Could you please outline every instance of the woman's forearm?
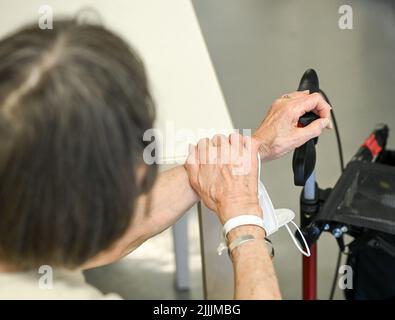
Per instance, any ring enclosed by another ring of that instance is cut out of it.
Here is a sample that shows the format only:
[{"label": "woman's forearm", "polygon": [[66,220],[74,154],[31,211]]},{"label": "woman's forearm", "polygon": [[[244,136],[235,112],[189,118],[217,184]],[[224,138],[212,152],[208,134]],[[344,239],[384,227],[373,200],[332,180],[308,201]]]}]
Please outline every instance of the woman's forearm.
[{"label": "woman's forearm", "polygon": [[132,217],[130,225],[125,233],[113,246],[92,259],[83,267],[87,269],[111,263],[123,257],[135,249],[148,239],[153,236],[163,231],[172,225],[189,209],[200,199],[190,185],[186,171],[183,166],[178,166],[159,174],[149,195],[142,195],[137,201]]},{"label": "woman's forearm", "polygon": [[199,197],[190,185],[187,173],[183,166],[179,166],[160,173],[156,181],[150,194],[149,205],[149,210],[142,223],[148,236],[150,237],[163,231],[175,223],[188,210],[199,200]]},{"label": "woman's forearm", "polygon": [[267,249],[264,238],[265,234],[264,230],[259,227],[253,226],[242,226],[232,230],[229,234],[229,242],[242,235],[253,235],[255,240],[248,242],[233,250],[231,256],[234,270],[235,286],[235,290],[234,295],[235,299],[281,299],[281,296],[272,261]]}]

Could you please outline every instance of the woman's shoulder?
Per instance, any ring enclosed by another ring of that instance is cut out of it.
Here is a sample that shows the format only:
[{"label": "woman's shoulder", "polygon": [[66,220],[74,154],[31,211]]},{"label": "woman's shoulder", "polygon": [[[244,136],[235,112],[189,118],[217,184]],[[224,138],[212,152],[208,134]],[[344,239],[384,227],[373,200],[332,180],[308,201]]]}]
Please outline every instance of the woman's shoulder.
[{"label": "woman's shoulder", "polygon": [[46,265],[46,268],[41,268],[37,271],[0,273],[0,300],[17,299],[50,300],[64,299],[83,300],[99,300],[103,299],[108,300],[118,300],[123,298],[114,293],[103,294],[101,291],[87,283],[81,271],[73,271],[61,269],[56,270]]}]

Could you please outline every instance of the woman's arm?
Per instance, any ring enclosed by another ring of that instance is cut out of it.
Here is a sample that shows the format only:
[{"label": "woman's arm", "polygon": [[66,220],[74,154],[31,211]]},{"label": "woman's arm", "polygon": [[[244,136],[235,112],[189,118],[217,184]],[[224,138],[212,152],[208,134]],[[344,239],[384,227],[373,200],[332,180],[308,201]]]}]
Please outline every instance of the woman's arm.
[{"label": "woman's arm", "polygon": [[160,173],[149,195],[140,196],[137,201],[135,209],[132,215],[130,226],[122,237],[113,245],[108,249],[86,263],[83,267],[85,269],[96,267],[111,263],[125,256],[151,237],[163,231],[172,225],[189,209],[200,199],[190,185],[186,171],[183,166],[178,166],[169,170]]},{"label": "woman's arm", "polygon": [[[228,137],[218,135],[209,140],[200,140],[195,149],[191,151],[187,161],[186,168],[188,172],[191,184],[198,193],[206,206],[217,213],[219,219],[222,224],[241,215],[249,215],[264,218],[265,213],[261,209],[257,195],[258,163],[258,152],[259,144],[247,137],[243,137],[237,134],[233,134]],[[233,228],[227,235],[227,242],[234,270],[235,286],[234,299],[280,299],[281,296],[274,269],[265,241],[265,229],[251,225],[243,225]],[[238,246],[234,243],[246,236],[253,237],[249,241]]]},{"label": "woman's arm", "polygon": [[281,295],[277,279],[272,261],[265,242],[265,231],[259,227],[255,226],[241,226],[229,232],[228,239],[231,242],[238,237],[244,235],[253,235],[255,240],[248,242],[233,250],[231,256],[234,272],[234,285],[235,283],[234,296],[235,299],[257,299],[274,300],[281,299]]}]

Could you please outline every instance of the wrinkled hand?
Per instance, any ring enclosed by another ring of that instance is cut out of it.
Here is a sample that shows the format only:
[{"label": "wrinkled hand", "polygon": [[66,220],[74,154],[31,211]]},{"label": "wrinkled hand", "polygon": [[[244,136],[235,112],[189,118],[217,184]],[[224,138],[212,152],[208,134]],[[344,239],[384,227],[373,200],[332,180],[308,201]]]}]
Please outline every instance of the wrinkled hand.
[{"label": "wrinkled hand", "polygon": [[196,146],[191,146],[189,155],[185,165],[191,185],[199,195],[206,206],[217,213],[222,223],[235,216],[243,214],[250,214],[262,216],[262,212],[259,206],[259,202],[257,196],[257,175],[258,161],[257,157],[258,151],[256,145],[252,144],[250,137],[244,137],[237,133],[233,133],[228,137],[221,135],[217,135],[211,139],[201,139]]},{"label": "wrinkled hand", "polygon": [[[262,160],[266,161],[278,158],[298,147],[302,145],[309,140],[320,135],[324,128],[332,128],[332,124],[330,118],[330,106],[319,93],[309,94],[308,90],[302,92],[294,92],[284,96],[274,101],[267,115],[253,136],[256,141],[260,146],[259,150]],[[298,121],[301,116],[310,111],[321,117],[304,128],[297,128]]]}]

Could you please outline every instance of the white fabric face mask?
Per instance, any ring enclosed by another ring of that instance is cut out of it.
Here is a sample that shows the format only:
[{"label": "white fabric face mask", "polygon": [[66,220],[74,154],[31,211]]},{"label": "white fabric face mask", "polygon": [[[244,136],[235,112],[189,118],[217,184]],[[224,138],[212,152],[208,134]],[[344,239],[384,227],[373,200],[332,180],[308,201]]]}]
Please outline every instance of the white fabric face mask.
[{"label": "white fabric face mask", "polygon": [[[261,159],[258,153],[258,193],[259,203],[262,209],[264,218],[263,221],[264,228],[267,236],[269,236],[277,231],[281,227],[285,226],[295,245],[302,254],[306,256],[310,256],[310,250],[304,237],[297,225],[293,221],[295,214],[292,210],[284,208],[282,209],[275,209],[269,196],[264,185],[260,179],[261,169]],[[306,251],[301,248],[297,240],[288,225],[290,222],[296,229],[300,235],[304,243]]]}]

